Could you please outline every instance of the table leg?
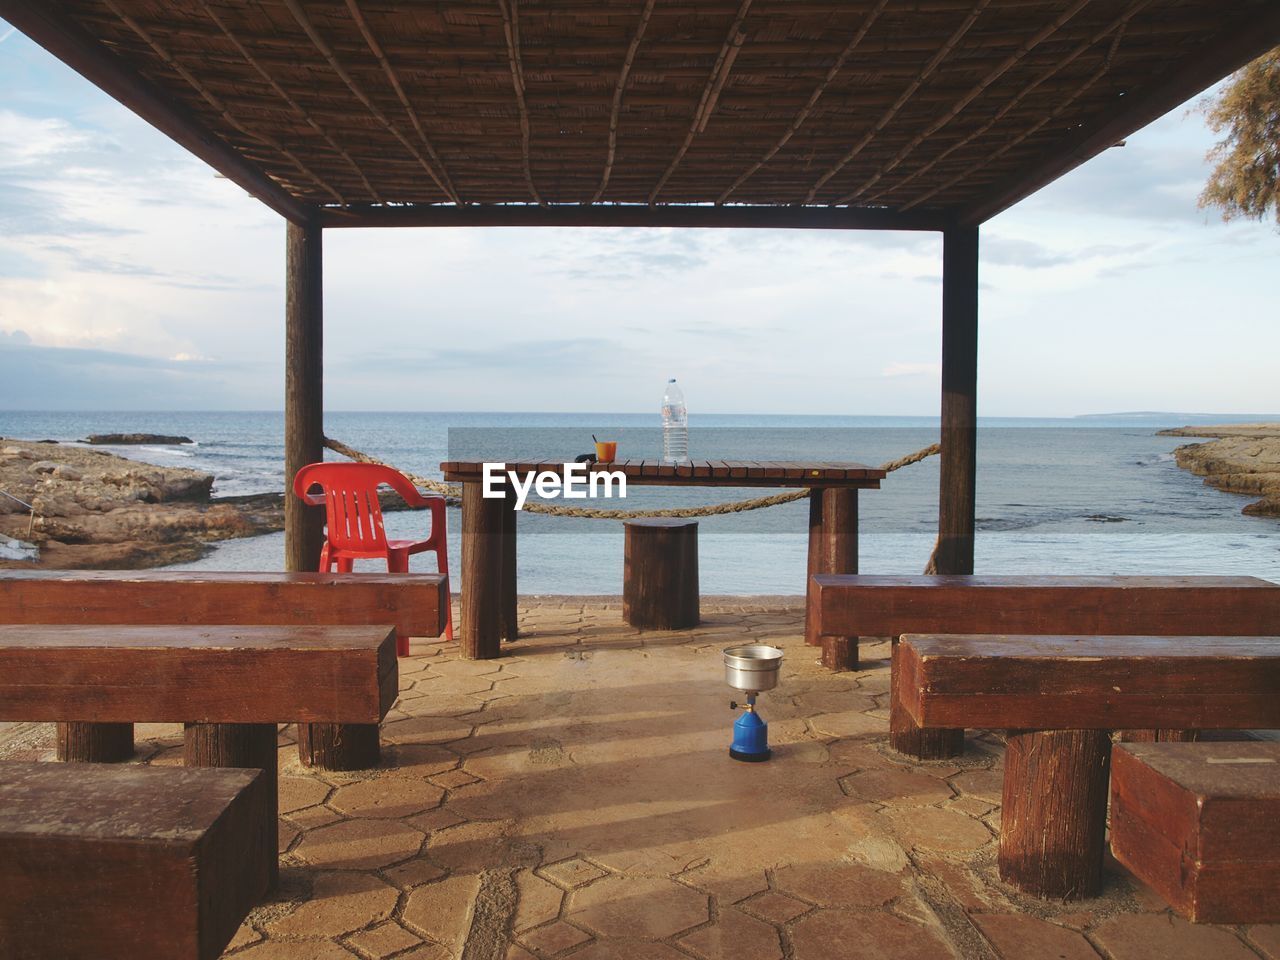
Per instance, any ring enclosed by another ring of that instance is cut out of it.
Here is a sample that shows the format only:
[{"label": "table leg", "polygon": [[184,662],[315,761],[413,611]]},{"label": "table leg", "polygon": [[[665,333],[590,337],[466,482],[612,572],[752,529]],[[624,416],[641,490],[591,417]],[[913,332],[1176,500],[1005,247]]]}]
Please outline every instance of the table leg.
[{"label": "table leg", "polygon": [[1108,731],[1086,730],[1019,731],[1008,731],[1005,761],[998,860],[1000,878],[1023,892],[1044,898],[1074,900],[1094,896],[1100,888],[1104,853],[1111,739]]},{"label": "table leg", "polygon": [[274,854],[268,858],[270,863],[269,891],[278,886],[278,756],[276,724],[203,723],[186,723],[184,735],[184,764],[188,766],[254,768],[263,771],[270,813],[266,826],[267,833],[260,841]]},{"label": "table leg", "polygon": [[[856,488],[814,488],[810,493],[808,572],[809,577],[816,573],[856,574],[858,570],[858,513],[857,492]],[[823,646],[823,664],[832,669],[855,669],[858,663],[857,637],[821,636],[814,607],[811,580],[807,580],[806,591],[807,597],[805,635],[807,643]]]},{"label": "table leg", "polygon": [[518,512],[515,508],[515,492],[511,485],[507,484],[503,507],[502,540],[502,638],[508,642],[516,641],[518,637],[517,547],[517,522]]},{"label": "table leg", "polygon": [[505,508],[505,498],[484,498],[482,483],[476,481],[463,483],[462,506],[462,526],[461,647],[463,657],[469,659],[493,659],[499,657],[503,620],[503,516]]}]

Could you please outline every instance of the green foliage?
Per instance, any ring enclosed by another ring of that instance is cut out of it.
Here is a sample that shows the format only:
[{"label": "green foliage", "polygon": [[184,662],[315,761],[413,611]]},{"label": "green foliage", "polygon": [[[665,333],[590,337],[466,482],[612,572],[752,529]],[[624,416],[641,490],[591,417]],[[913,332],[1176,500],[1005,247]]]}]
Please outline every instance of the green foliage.
[{"label": "green foliage", "polygon": [[1201,207],[1214,206],[1221,210],[1224,219],[1246,218],[1261,220],[1270,213],[1280,226],[1280,48],[1276,48],[1240,70],[1206,107],[1208,123],[1215,133],[1226,134],[1209,156],[1216,165],[1200,197]]}]

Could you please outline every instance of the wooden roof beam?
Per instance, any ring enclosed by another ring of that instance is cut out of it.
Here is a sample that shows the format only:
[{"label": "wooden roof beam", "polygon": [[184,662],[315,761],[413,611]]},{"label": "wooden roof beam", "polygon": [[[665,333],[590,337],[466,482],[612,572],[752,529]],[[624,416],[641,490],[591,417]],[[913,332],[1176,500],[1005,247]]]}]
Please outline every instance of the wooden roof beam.
[{"label": "wooden roof beam", "polygon": [[315,48],[333,70],[344,82],[352,94],[358,99],[381,125],[398,140],[413,157],[445,196],[455,202],[459,202],[434,167],[400,131],[374,102],[341,63],[328,43],[316,28],[298,0],[283,0],[284,4]]},{"label": "wooden roof beam", "polygon": [[503,20],[510,72],[518,111],[521,134],[522,163],[526,182],[533,200],[540,205],[543,201],[537,190],[532,174],[531,153],[531,127],[526,99],[526,88],[520,49],[519,26],[517,0],[497,0]]},{"label": "wooden roof beam", "polygon": [[996,66],[954,103],[948,111],[920,131],[875,173],[854,190],[837,200],[836,204],[847,204],[861,197],[887,174],[891,172],[917,147],[935,134],[957,116],[1006,72],[1021,62],[1023,58],[1042,42],[1054,34],[1092,0],[1076,0],[1073,4]]},{"label": "wooden roof beam", "polygon": [[653,11],[655,0],[646,0],[637,25],[626,53],[616,83],[611,109],[606,160],[600,183],[591,202],[599,202],[607,189],[616,155],[617,132],[623,95],[632,65]]},{"label": "wooden roof beam", "polygon": [[1113,108],[1078,131],[1065,143],[1048,152],[1021,178],[1011,183],[1001,183],[998,189],[958,212],[960,223],[974,226],[988,220],[1152,122],[1280,43],[1280,4],[1273,4],[1265,13],[1249,13],[1240,17],[1216,40],[1205,46],[1196,56],[1180,62],[1142,88],[1119,99]]},{"label": "wooden roof beam", "polygon": [[840,161],[822,175],[809,190],[804,202],[813,203],[820,190],[864,149],[891,121],[898,112],[950,54],[988,6],[990,0],[977,0],[968,15],[893,104]]},{"label": "wooden roof beam", "polygon": [[295,99],[288,94],[276,80],[250,52],[217,12],[204,0],[197,0],[202,10],[221,32],[223,36],[287,106],[294,115],[324,140],[350,166],[365,188],[369,196],[378,199],[378,194],[362,170],[351,155],[331,137]]},{"label": "wooden roof beam", "polygon": [[950,226],[950,218],[932,211],[901,212],[880,208],[729,205],[630,204],[472,204],[464,206],[425,204],[395,206],[353,205],[345,208],[321,207],[317,215],[322,226],[335,228],[376,227],[648,227],[940,231]]},{"label": "wooden roof beam", "polygon": [[746,37],[741,29],[751,6],[752,0],[743,0],[738,10],[710,73],[686,135],[675,156],[650,193],[648,202],[653,204],[685,155],[697,135],[704,131]]},{"label": "wooden roof beam", "polygon": [[64,19],[43,0],[0,0],[0,16],[75,71],[193,154],[291,222],[304,224],[310,221],[314,207],[293,196],[204,125],[182,105],[172,100],[79,26]]}]

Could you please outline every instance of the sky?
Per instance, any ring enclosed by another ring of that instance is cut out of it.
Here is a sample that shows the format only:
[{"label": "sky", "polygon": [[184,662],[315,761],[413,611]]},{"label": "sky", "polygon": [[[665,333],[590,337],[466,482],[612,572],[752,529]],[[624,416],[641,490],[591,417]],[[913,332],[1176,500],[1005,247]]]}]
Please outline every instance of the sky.
[{"label": "sky", "polygon": [[[545,229],[334,230],[325,233],[325,403],[330,410],[656,411],[667,377],[679,377],[692,412],[934,415],[939,405],[941,242],[937,235],[873,232]],[[284,222],[0,20],[0,410],[280,409],[283,402]],[[1214,137],[1189,103],[982,227],[978,413],[989,416],[1069,416],[1119,411],[1280,412],[1276,359],[1280,354],[1275,285],[1280,236],[1271,223],[1230,223],[1196,207]]]}]

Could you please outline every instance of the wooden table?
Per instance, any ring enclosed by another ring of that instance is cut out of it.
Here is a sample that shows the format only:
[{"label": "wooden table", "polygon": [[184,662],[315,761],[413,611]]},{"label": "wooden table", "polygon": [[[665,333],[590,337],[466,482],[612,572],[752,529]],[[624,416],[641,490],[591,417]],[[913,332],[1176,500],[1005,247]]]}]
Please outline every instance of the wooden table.
[{"label": "wooden table", "polygon": [[[588,472],[620,471],[629,485],[802,488],[810,489],[808,577],[816,573],[856,573],[858,560],[857,531],[857,490],[878,489],[886,471],[854,462],[695,460],[677,466],[657,460],[626,459],[606,464],[587,464]],[[516,515],[513,492],[507,484],[505,498],[483,497],[483,461],[451,461],[440,464],[445,480],[462,483],[462,645],[464,656],[480,660],[498,657],[501,640],[516,640]],[[525,461],[504,463],[504,470],[548,472],[563,476],[565,465],[562,461]],[[819,642],[806,615],[806,641]]]}]

